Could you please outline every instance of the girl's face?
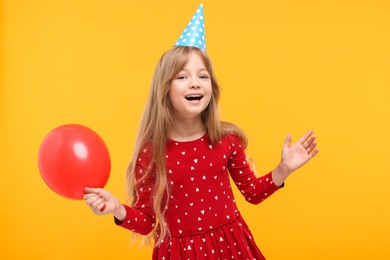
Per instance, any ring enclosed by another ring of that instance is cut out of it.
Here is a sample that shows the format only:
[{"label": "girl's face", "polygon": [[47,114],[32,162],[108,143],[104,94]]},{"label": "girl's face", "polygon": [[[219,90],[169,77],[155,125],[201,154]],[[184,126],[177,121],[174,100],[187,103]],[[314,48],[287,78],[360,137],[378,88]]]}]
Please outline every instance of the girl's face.
[{"label": "girl's face", "polygon": [[174,78],[171,83],[169,91],[169,98],[173,108],[173,119],[201,119],[201,113],[206,109],[210,102],[212,93],[212,86],[210,76],[200,55],[194,52],[192,52],[188,61],[180,72]]}]

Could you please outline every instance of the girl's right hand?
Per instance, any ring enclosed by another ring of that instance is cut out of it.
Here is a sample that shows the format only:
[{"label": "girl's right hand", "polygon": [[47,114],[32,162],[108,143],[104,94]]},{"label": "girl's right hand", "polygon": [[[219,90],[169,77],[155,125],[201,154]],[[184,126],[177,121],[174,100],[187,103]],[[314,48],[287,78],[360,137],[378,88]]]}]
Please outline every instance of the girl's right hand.
[{"label": "girl's right hand", "polygon": [[126,215],[126,212],[124,207],[117,198],[107,191],[103,189],[99,188],[91,188],[85,187],[85,193],[87,193],[83,197],[87,204],[94,213],[96,215],[103,215],[112,214],[120,221],[124,219]]}]

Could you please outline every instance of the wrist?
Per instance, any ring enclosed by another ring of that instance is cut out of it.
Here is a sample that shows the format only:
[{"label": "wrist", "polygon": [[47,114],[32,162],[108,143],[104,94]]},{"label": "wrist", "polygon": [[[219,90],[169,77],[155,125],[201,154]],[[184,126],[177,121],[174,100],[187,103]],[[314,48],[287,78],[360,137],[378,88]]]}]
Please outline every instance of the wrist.
[{"label": "wrist", "polygon": [[289,169],[289,168],[285,166],[285,164],[281,161],[278,165],[277,167],[280,175],[285,176],[286,179],[293,171]]},{"label": "wrist", "polygon": [[275,185],[280,186],[281,186],[288,177],[292,172],[286,167],[284,165],[281,161],[272,172],[272,177],[275,184]]},{"label": "wrist", "polygon": [[120,221],[123,221],[125,218],[127,213],[125,207],[121,204],[119,204],[117,208],[113,213],[114,217]]}]

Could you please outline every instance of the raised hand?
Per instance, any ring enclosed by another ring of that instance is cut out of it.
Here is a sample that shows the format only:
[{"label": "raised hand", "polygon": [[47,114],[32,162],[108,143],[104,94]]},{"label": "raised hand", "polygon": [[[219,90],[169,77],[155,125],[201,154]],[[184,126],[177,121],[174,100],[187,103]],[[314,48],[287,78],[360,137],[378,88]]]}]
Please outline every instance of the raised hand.
[{"label": "raised hand", "polygon": [[287,135],[282,151],[282,160],[281,162],[287,171],[292,172],[299,168],[305,164],[317,154],[319,150],[316,146],[317,144],[316,140],[316,136],[314,135],[314,131],[309,131],[303,136],[295,143],[291,145],[291,135],[289,134]]},{"label": "raised hand", "polygon": [[274,181],[276,185],[281,185],[284,181],[291,173],[299,168],[305,164],[319,152],[319,149],[315,147],[317,146],[316,137],[313,130],[309,131],[303,136],[295,143],[291,145],[291,136],[289,133],[287,136],[284,145],[283,145],[281,162],[278,165],[273,172]]}]

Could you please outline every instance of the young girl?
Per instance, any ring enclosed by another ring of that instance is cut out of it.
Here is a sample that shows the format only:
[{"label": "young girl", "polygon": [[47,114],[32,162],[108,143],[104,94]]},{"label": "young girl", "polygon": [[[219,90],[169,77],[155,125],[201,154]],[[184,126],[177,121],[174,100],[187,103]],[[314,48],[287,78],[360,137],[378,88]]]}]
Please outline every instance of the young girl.
[{"label": "young girl", "polygon": [[156,68],[149,96],[139,129],[134,155],[128,170],[128,193],[132,206],[122,205],[118,199],[105,190],[98,188],[86,188],[85,201],[96,215],[114,214],[116,224],[146,236],[147,240],[156,239],[152,259],[264,259],[238,209],[232,191],[230,177],[248,202],[258,204],[282,187],[285,180],[292,172],[306,163],[317,154],[316,141],[312,131],[307,132],[297,143],[291,145],[291,136],[287,135],[282,151],[281,161],[273,171],[262,177],[257,178],[251,168],[245,154],[247,139],[243,132],[236,126],[230,123],[220,121],[218,113],[218,102],[220,94],[220,88],[216,80],[210,60],[205,52],[196,47],[175,46],[162,56]]}]

